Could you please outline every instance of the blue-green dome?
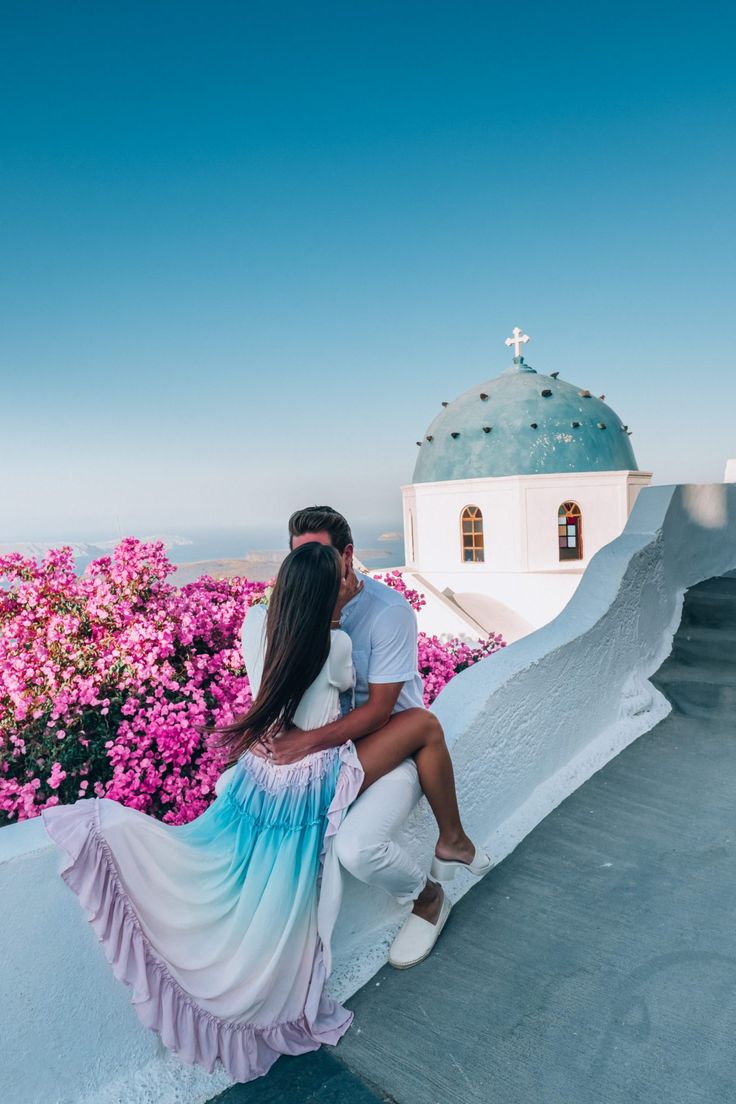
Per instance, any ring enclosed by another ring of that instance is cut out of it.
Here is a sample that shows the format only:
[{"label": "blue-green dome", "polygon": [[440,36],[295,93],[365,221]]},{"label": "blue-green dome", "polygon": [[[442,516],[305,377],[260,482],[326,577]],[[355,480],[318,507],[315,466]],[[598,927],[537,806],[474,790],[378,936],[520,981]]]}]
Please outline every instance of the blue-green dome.
[{"label": "blue-green dome", "polygon": [[502,375],[468,391],[447,405],[431,424],[421,443],[413,477],[415,483],[475,478],[572,472],[638,470],[627,429],[609,406],[583,388],[537,372],[518,357]]}]

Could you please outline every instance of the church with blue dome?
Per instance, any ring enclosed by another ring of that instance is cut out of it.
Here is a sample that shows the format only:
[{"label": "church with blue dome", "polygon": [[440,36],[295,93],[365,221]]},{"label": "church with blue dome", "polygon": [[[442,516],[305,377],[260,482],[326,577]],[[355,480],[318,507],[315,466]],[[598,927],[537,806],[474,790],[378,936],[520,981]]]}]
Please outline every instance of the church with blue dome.
[{"label": "church with blue dome", "polygon": [[639,471],[631,442],[632,431],[601,395],[595,396],[587,387],[560,379],[557,371],[547,376],[525,362],[520,349],[531,339],[517,327],[505,343],[514,350],[513,361],[501,374],[444,403],[418,443],[412,483],[403,487],[406,571],[451,602],[476,630],[500,632],[511,641],[552,619],[566,605],[593,554],[621,533],[640,488],[650,482],[652,473]]}]

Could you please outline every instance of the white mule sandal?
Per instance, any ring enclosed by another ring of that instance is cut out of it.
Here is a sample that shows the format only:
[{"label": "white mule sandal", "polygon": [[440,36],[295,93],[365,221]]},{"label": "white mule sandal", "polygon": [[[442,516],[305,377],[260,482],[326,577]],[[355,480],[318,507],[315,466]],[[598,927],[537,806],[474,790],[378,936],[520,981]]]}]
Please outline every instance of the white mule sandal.
[{"label": "white mule sandal", "polygon": [[470,863],[465,863],[458,860],[443,860],[434,856],[431,867],[431,877],[441,881],[447,881],[452,880],[458,870],[466,870],[476,877],[481,878],[495,866],[495,861],[482,849],[476,848],[475,856]]},{"label": "white mule sandal", "polygon": [[446,922],[452,907],[448,897],[444,895],[437,922],[433,924],[413,913],[410,914],[394,940],[389,951],[389,963],[394,967],[400,969],[408,968],[420,962],[430,954]]}]

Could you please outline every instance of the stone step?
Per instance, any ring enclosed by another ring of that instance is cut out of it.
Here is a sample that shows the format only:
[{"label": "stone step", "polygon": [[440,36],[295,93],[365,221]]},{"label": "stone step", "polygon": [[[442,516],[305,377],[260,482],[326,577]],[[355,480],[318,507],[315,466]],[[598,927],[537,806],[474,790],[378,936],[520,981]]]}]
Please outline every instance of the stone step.
[{"label": "stone step", "polygon": [[736,629],[736,593],[726,593],[715,591],[701,591],[695,592],[691,591],[686,592],[684,600],[681,626],[697,625],[715,628],[726,627]]},{"label": "stone step", "polygon": [[688,593],[719,593],[736,595],[736,575],[724,575],[705,580],[691,587]]},{"label": "stone step", "polygon": [[670,658],[692,666],[699,664],[706,664],[714,660],[736,664],[736,628],[722,627],[718,628],[702,625],[686,625],[680,627],[676,633]]},{"label": "stone step", "polygon": [[695,663],[681,659],[671,654],[654,675],[652,681],[656,679],[658,683],[673,685],[679,682],[693,682],[732,686],[736,688],[736,664],[732,662],[730,657],[719,656],[711,657],[703,657],[703,661]]},{"label": "stone step", "polygon": [[692,668],[688,673],[689,677],[683,677],[683,672],[674,672],[670,677],[663,667],[651,678],[651,682],[660,690],[678,712],[693,717],[728,722],[732,721],[736,736],[736,677],[727,682],[711,681],[696,677],[698,673]]}]

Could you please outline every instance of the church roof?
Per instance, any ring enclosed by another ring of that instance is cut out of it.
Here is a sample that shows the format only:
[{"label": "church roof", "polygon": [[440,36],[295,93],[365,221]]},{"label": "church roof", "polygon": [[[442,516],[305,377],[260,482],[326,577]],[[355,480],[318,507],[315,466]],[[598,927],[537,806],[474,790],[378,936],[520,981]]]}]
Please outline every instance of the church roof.
[{"label": "church roof", "polygon": [[447,404],[430,425],[421,443],[413,477],[413,483],[488,477],[576,472],[638,470],[627,427],[609,405],[583,388],[536,371],[517,354],[512,365],[498,377],[469,390]]}]

